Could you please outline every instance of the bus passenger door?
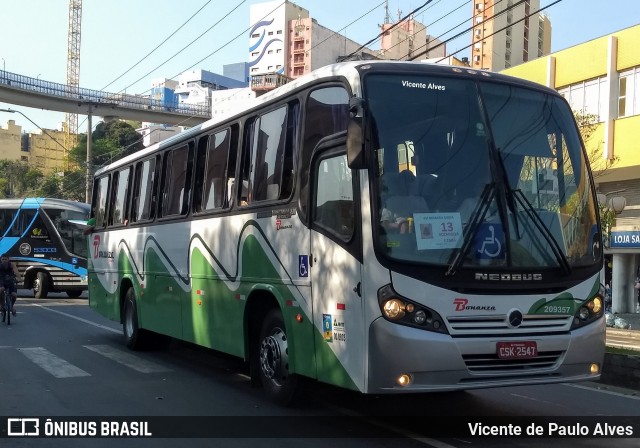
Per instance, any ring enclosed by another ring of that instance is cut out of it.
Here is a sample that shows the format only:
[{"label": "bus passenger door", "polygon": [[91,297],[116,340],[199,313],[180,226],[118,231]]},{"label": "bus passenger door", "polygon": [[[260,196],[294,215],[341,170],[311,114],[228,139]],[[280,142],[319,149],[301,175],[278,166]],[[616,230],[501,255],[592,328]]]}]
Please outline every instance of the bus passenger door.
[{"label": "bus passenger door", "polygon": [[361,296],[362,243],[359,206],[359,189],[354,175],[348,166],[344,145],[326,150],[314,157],[311,168],[313,192],[311,198],[312,217],[310,273],[314,314],[316,359],[318,380],[356,390],[364,390],[364,348],[363,307]]}]

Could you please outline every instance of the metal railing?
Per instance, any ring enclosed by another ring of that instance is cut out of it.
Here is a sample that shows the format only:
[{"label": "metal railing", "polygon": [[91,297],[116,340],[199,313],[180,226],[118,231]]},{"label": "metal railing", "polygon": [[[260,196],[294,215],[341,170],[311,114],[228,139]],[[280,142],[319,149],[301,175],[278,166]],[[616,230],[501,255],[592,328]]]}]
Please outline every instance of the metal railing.
[{"label": "metal railing", "polygon": [[65,84],[56,83],[0,70],[0,84],[5,86],[30,92],[86,102],[103,103],[127,108],[171,113],[206,118],[211,118],[211,105],[197,105],[174,102],[160,102],[147,96],[126,94],[127,93],[113,93],[90,89],[73,87]]}]

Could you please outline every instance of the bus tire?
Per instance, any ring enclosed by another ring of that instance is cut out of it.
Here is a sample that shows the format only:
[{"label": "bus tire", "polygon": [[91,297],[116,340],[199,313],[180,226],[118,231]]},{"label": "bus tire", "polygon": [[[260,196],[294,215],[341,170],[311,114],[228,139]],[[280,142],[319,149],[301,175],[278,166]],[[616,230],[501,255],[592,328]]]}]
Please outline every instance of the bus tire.
[{"label": "bus tire", "polygon": [[33,285],[33,291],[35,299],[43,299],[47,297],[49,290],[49,278],[48,274],[42,271],[38,271],[36,275]]},{"label": "bus tire", "polygon": [[146,348],[146,335],[144,330],[139,328],[135,294],[133,287],[130,287],[127,291],[124,304],[123,315],[123,332],[125,339],[125,343],[127,347],[133,350],[142,350]]},{"label": "bus tire", "polygon": [[289,372],[289,362],[288,341],[283,318],[279,309],[273,309],[267,315],[263,322],[258,343],[258,348],[254,352],[258,358],[260,379],[267,395],[272,401],[284,406],[290,405],[294,400],[297,388],[298,378]]},{"label": "bus tire", "polygon": [[69,298],[78,298],[82,294],[82,290],[69,290],[65,292]]}]

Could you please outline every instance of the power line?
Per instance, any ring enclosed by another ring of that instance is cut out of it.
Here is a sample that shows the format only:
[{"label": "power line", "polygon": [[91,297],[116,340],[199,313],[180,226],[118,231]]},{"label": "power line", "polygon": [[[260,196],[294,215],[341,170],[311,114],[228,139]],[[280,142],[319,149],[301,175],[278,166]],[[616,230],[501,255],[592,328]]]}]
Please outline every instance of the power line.
[{"label": "power line", "polygon": [[[308,51],[310,51],[319,46],[334,36],[339,34],[339,33],[360,20],[384,4],[386,0],[385,0],[371,9],[367,12],[351,22],[339,30],[334,32],[328,37],[311,47]],[[227,101],[242,92],[238,91],[221,101]],[[266,16],[261,19],[262,21]],[[266,14],[268,15],[272,13]]]},{"label": "power line", "polygon": [[118,92],[120,93],[125,91],[130,87],[134,85],[145,78],[156,70],[161,67],[174,58],[202,37],[216,26],[221,22],[227,18],[236,10],[243,4],[248,0],[243,0],[236,5],[233,9],[226,14],[209,28],[202,33],[188,44],[163,62],[129,85],[123,89]]},{"label": "power line", "polygon": [[375,41],[382,36],[387,32],[394,28],[398,26],[404,21],[411,16],[428,5],[434,0],[427,0],[423,5],[415,9],[389,28],[383,31],[375,37],[369,41],[362,45],[352,53],[345,57],[345,60],[347,60],[356,54],[363,49],[368,45]]},{"label": "power line", "polygon": [[[466,29],[452,37],[447,39],[432,47],[427,48],[426,50],[421,53],[417,54],[408,60],[412,61],[425,54],[459,37],[472,30],[476,25]],[[501,11],[486,19],[485,21],[494,19],[495,17],[499,16],[524,3],[527,0],[521,0],[513,5]],[[461,25],[465,23],[468,19],[463,22],[430,41],[432,42],[447,33],[457,28]],[[425,47],[430,43],[426,43],[417,49],[418,50]],[[504,0],[501,0],[495,4],[497,4]]]},{"label": "power line", "polygon": [[213,0],[209,0],[201,7],[188,19],[158,45],[132,66],[115,79],[108,84],[100,90],[104,90],[111,85],[128,73],[142,62],[152,54],[172,37],[181,29],[185,26]]},{"label": "power line", "polygon": [[[471,2],[471,0],[469,0],[456,8],[450,11],[446,14],[435,20],[435,21],[425,25],[425,28],[431,26],[447,17],[460,9]],[[386,51],[390,50],[406,41],[411,37],[407,37],[394,45],[384,50]],[[466,20],[452,29],[454,29],[460,26],[465,23],[469,19],[464,19]],[[503,0],[499,0],[496,4],[500,3]],[[440,2],[435,2],[433,6],[434,6]],[[411,56],[409,54],[404,57]],[[432,38],[431,42],[434,40]]]},{"label": "power line", "polygon": [[342,31],[346,29],[353,24],[357,22],[378,8],[383,5],[386,1],[386,0],[377,5],[367,12],[351,22],[339,30],[334,32],[331,35],[320,42],[311,47],[309,50],[310,51],[322,44],[334,36],[339,34]]},{"label": "power line", "polygon": [[[227,42],[218,48],[208,55],[198,61],[189,67],[183,70],[179,73],[171,77],[170,80],[178,76],[183,72],[189,70],[194,67],[198,65],[224,48],[243,35],[253,27],[253,23],[252,25],[242,31],[237,35]],[[278,9],[284,4],[285,4],[287,0],[285,0],[264,16],[255,23],[263,20]]]},{"label": "power line", "polygon": [[[485,37],[485,39],[494,35],[509,28],[515,24],[525,20],[533,15],[537,14],[546,9],[562,1],[563,0],[556,0],[556,1],[538,10],[533,12],[514,22],[504,27]],[[452,56],[469,47],[473,46],[473,43],[469,45],[460,49],[455,52],[450,54],[449,56]],[[435,62],[440,62],[446,58],[445,57]]]}]

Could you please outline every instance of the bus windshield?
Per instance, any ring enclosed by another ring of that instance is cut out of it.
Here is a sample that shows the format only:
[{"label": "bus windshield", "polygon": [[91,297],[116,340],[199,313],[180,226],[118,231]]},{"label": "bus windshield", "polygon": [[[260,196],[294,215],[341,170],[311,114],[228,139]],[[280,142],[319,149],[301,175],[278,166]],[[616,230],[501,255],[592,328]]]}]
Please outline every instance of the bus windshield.
[{"label": "bus windshield", "polygon": [[378,219],[376,237],[378,251],[397,261],[448,266],[450,274],[460,267],[478,267],[561,268],[567,272],[576,266],[594,265],[600,256],[593,253],[600,237],[597,233],[597,214],[593,190],[583,150],[571,111],[563,99],[547,92],[484,80],[418,75],[371,75],[364,78],[365,95],[377,168],[372,184]]},{"label": "bus windshield", "polygon": [[55,228],[58,232],[64,245],[69,253],[87,258],[87,239],[82,232],[86,227],[80,224],[74,223],[74,221],[81,222],[86,221],[88,217],[87,213],[83,211],[79,211],[54,208],[46,208],[45,212],[51,220]]}]

